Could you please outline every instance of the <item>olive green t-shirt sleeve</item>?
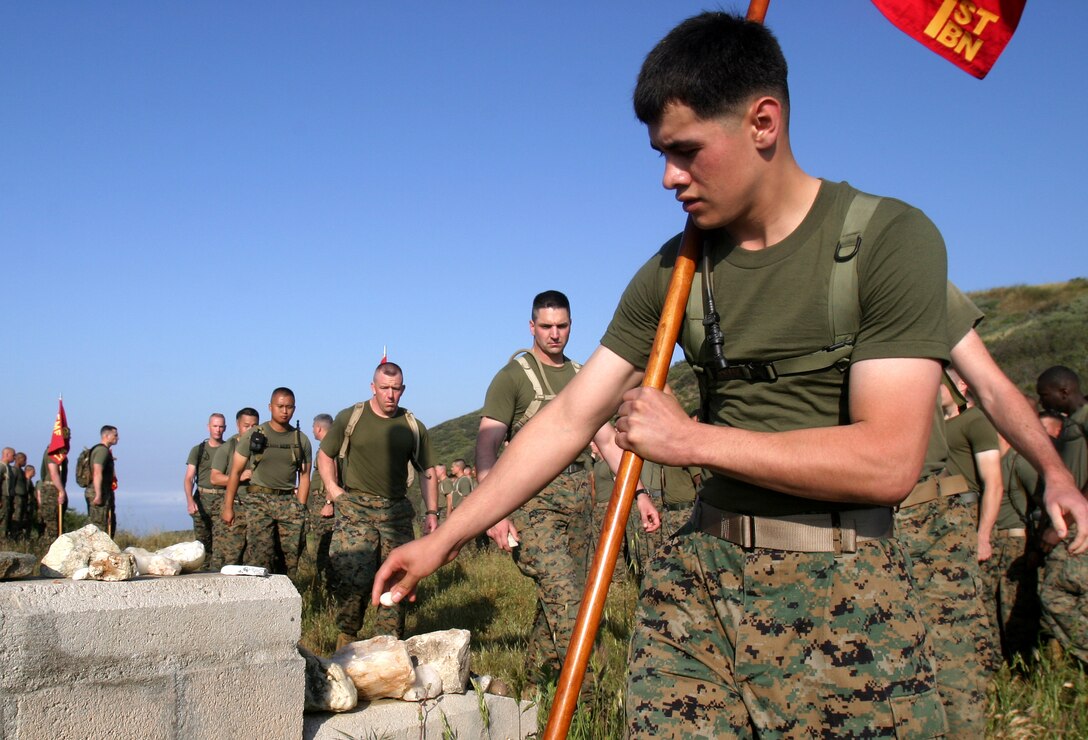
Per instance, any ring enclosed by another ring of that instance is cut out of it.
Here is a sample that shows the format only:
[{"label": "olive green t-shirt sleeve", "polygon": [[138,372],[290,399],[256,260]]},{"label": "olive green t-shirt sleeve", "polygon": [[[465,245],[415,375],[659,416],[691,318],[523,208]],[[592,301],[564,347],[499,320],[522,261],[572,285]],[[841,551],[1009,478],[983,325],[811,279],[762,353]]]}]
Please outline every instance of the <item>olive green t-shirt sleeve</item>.
[{"label": "olive green t-shirt sleeve", "polygon": [[973,415],[965,432],[970,443],[973,454],[985,452],[999,449],[998,433],[990,421],[981,413]]},{"label": "olive green t-shirt sleeve", "polygon": [[234,452],[242,456],[247,459],[249,459],[251,455],[250,445],[253,431],[260,428],[259,426],[255,426],[241,435],[238,439],[235,446]]},{"label": "olive green t-shirt sleeve", "polygon": [[199,458],[198,460],[201,445],[197,444],[191,449],[187,459],[187,465],[192,465],[195,467],[199,464]]},{"label": "olive green t-shirt sleeve", "polygon": [[232,437],[222,445],[216,449],[212,458],[212,467],[221,473],[229,476],[230,468],[236,443],[236,437]]},{"label": "olive green t-shirt sleeve", "polygon": [[337,414],[324,438],[320,441],[320,450],[325,453],[328,457],[335,459],[338,457],[343,441],[346,428],[354,408],[353,406],[342,410]]},{"label": "olive green t-shirt sleeve", "polygon": [[109,449],[104,445],[99,445],[94,448],[90,455],[90,461],[92,465],[106,465],[109,458]]},{"label": "olive green t-shirt sleeve", "polygon": [[980,324],[986,315],[958,288],[950,280],[947,284],[948,341],[949,348],[955,347],[969,332]]},{"label": "olive green t-shirt sleeve", "polygon": [[486,392],[484,405],[481,411],[481,415],[504,424],[509,428],[513,425],[516,409],[518,405],[518,384],[508,366],[500,370],[493,379]]},{"label": "olive green t-shirt sleeve", "polygon": [[[417,462],[421,468],[425,470],[435,466],[435,457],[428,429],[425,425],[417,419],[417,424],[419,428],[420,436],[419,456]],[[422,478],[420,478],[420,483],[422,486]]]}]

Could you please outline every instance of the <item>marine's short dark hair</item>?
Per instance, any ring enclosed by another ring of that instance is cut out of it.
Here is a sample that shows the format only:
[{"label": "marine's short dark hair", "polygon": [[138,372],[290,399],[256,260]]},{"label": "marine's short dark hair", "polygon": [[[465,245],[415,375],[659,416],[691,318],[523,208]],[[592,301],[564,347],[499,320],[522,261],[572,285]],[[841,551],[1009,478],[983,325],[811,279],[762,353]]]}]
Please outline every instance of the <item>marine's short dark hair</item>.
[{"label": "marine's short dark hair", "polygon": [[565,294],[556,290],[547,290],[535,295],[532,306],[531,318],[535,320],[539,310],[546,309],[560,309],[565,310],[570,314],[570,304],[569,300]]},{"label": "marine's short dark hair", "polygon": [[117,427],[110,425],[103,425],[100,430],[100,436],[106,435],[108,433],[117,431]]},{"label": "marine's short dark hair", "polygon": [[389,361],[386,361],[379,363],[375,370],[375,375],[380,374],[390,377],[394,377],[398,375],[403,376],[403,369],[397,364]]},{"label": "marine's short dark hair", "polygon": [[321,427],[327,428],[331,426],[334,420],[330,414],[324,413],[319,413],[313,419],[313,424],[323,426]]},{"label": "marine's short dark hair", "polygon": [[1038,389],[1066,389],[1073,392],[1079,392],[1080,388],[1080,383],[1079,376],[1071,369],[1065,366],[1055,365],[1043,371],[1038,377],[1036,385]]},{"label": "marine's short dark hair", "polygon": [[270,397],[270,403],[278,396],[289,396],[294,399],[295,395],[291,389],[287,387],[278,387],[274,389]]},{"label": "marine's short dark hair", "polygon": [[238,421],[244,416],[252,416],[259,419],[259,415],[258,411],[251,407],[244,407],[237,412],[236,417],[236,421]]},{"label": "marine's short dark hair", "polygon": [[789,101],[787,64],[776,37],[763,25],[725,12],[705,12],[684,21],[667,34],[646,57],[639,74],[633,98],[636,116],[646,125],[658,124],[669,103],[681,103],[691,108],[700,118],[709,119],[737,112],[755,95],[769,95],[779,100],[788,113]]}]

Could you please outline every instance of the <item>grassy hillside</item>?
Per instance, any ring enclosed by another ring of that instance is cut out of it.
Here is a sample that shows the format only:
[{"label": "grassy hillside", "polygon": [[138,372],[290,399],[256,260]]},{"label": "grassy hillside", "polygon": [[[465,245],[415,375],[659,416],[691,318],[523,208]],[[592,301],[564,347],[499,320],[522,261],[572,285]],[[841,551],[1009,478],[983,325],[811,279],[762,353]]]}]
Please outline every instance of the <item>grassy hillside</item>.
[{"label": "grassy hillside", "polygon": [[[1034,380],[1041,371],[1054,364],[1068,365],[1088,381],[1088,343],[1084,340],[1088,325],[1088,278],[1076,278],[1067,282],[1032,286],[1023,285],[992,289],[968,294],[987,315],[978,330],[997,361],[1013,381],[1027,393],[1034,396]],[[457,457],[472,460],[480,412],[476,411],[438,425],[432,429],[432,439],[439,459],[447,462]],[[668,382],[685,408],[693,408],[699,399],[694,375],[686,364],[681,362],[670,368]]]}]

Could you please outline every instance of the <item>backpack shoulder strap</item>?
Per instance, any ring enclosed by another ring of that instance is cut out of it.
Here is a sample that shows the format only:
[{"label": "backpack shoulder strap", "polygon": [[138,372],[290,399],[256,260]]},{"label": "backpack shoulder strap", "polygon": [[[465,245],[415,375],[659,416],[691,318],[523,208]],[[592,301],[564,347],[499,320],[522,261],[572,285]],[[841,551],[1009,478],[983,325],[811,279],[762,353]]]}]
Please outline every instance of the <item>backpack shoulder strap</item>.
[{"label": "backpack shoulder strap", "polygon": [[[831,273],[828,285],[828,327],[833,340],[831,344],[808,354],[771,361],[752,359],[732,362],[726,369],[717,371],[717,378],[726,380],[741,379],[749,381],[774,381],[777,377],[815,372],[835,367],[844,372],[849,365],[857,332],[860,326],[860,294],[857,256],[862,248],[864,233],[882,198],[857,191],[848,207],[834,252]],[[687,308],[688,316],[707,315],[705,288],[702,295],[693,290],[690,295]],[[693,368],[702,387],[706,370],[703,366],[692,363]],[[708,288],[712,280],[708,274],[709,260],[703,260],[703,280]]]},{"label": "backpack shoulder strap", "polygon": [[413,451],[410,457],[411,465],[418,471],[422,473],[423,469],[418,460],[420,451],[420,431],[418,422],[412,413],[408,410],[404,408],[405,418],[412,433],[414,442]]},{"label": "backpack shoulder strap", "polygon": [[346,455],[350,444],[350,439],[358,422],[363,414],[366,402],[364,401],[355,404],[347,425],[344,432],[344,436],[342,442],[338,455],[338,459],[342,461],[346,459]]},{"label": "backpack shoulder strap", "polygon": [[881,200],[878,196],[857,192],[849,205],[835,251],[829,287],[828,306],[828,320],[834,343],[853,341],[860,326],[860,309],[857,262],[856,257],[862,245],[864,231]]}]

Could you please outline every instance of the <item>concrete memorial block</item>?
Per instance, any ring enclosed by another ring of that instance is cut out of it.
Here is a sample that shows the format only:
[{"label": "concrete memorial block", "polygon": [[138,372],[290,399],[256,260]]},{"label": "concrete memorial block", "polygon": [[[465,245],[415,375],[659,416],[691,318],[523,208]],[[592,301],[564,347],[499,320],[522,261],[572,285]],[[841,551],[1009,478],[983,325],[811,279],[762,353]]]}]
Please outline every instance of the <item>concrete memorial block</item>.
[{"label": "concrete memorial block", "polygon": [[149,578],[117,583],[42,579],[0,582],[0,709],[0,738],[82,740],[87,738],[189,740],[270,739],[297,740],[301,735],[305,692],[304,663],[296,648],[301,626],[301,598],[285,575],[262,579],[237,579],[209,573],[171,578]]},{"label": "concrete memorial block", "polygon": [[62,534],[53,542],[41,563],[40,572],[42,576],[50,577],[69,578],[79,569],[87,566],[91,555],[96,552],[103,551],[114,553],[120,552],[120,549],[107,534],[101,531],[94,524],[89,524],[78,530]]},{"label": "concrete memorial block", "polygon": [[442,692],[447,693],[463,693],[467,685],[471,668],[470,653],[470,631],[462,629],[450,629],[409,637],[405,642],[409,654],[417,665],[430,664],[438,671],[442,681]]},{"label": "concrete memorial block", "polygon": [[155,554],[178,562],[181,566],[184,573],[191,573],[197,571],[203,566],[205,559],[205,551],[203,543],[199,541],[192,541],[179,543],[160,549]]},{"label": "concrete memorial block", "polygon": [[140,575],[174,576],[181,574],[182,570],[181,564],[174,560],[155,553],[151,553],[145,549],[134,547],[127,547],[123,552],[133,555],[136,561],[137,570]]},{"label": "concrete memorial block", "polygon": [[358,702],[358,692],[353,682],[340,664],[321,658],[299,644],[298,651],[305,661],[305,711],[318,711],[341,712],[354,709]]},{"label": "concrete memorial block", "polygon": [[341,665],[356,686],[359,700],[366,701],[383,698],[400,698],[414,683],[414,668],[404,643],[392,636],[384,635],[367,640],[350,643],[335,652],[331,657],[332,661]]},{"label": "concrete memorial block", "polygon": [[344,740],[348,738],[381,738],[385,740],[418,740],[422,738],[437,738],[454,737],[460,740],[510,740],[537,736],[536,703],[486,694],[480,696],[469,694],[443,694],[436,699],[419,703],[391,700],[380,700],[361,706],[354,711],[337,714],[315,713],[305,715],[303,740]]},{"label": "concrete memorial block", "polygon": [[34,566],[36,562],[36,558],[33,554],[10,552],[0,552],[0,580],[16,579],[29,577],[33,575]]}]

